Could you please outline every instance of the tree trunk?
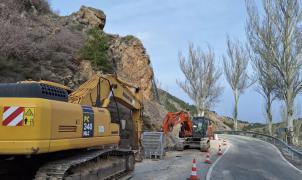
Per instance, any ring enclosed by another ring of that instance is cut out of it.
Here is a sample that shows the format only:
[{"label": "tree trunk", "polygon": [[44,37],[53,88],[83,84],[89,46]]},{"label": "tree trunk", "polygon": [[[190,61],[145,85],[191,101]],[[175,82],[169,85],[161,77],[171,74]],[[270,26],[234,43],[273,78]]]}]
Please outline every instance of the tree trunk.
[{"label": "tree trunk", "polygon": [[197,115],[200,116],[202,112],[200,107],[200,103],[198,99],[196,100],[195,101],[197,111]]},{"label": "tree trunk", "polygon": [[238,101],[239,97],[238,94],[239,96],[238,89],[235,89],[234,94],[235,101],[234,110],[233,118],[234,122],[234,130],[237,131],[237,127],[238,125],[237,126],[238,122],[237,124],[238,109]]},{"label": "tree trunk", "polygon": [[287,126],[287,140],[288,144],[293,144],[294,133],[293,132],[293,106],[292,93],[288,91],[286,101],[287,118],[286,120]]},{"label": "tree trunk", "polygon": [[202,100],[201,104],[202,102],[202,106],[201,109],[202,107],[201,112],[201,117],[204,117],[205,115],[205,103],[203,98]]},{"label": "tree trunk", "polygon": [[269,135],[273,136],[272,135],[272,120],[271,105],[271,99],[269,95],[267,98],[266,110],[267,120],[267,122]]}]

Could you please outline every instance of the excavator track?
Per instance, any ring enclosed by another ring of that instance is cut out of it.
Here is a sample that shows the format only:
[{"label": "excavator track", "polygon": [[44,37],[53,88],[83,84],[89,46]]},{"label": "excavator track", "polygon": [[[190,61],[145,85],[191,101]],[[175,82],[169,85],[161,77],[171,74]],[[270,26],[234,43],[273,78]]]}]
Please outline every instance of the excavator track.
[{"label": "excavator track", "polygon": [[107,150],[91,150],[83,154],[62,159],[47,163],[41,167],[40,167],[35,176],[35,180],[59,180],[63,179],[70,180],[87,179],[91,180],[98,179],[118,179],[132,172],[133,170],[135,161],[133,152],[129,150],[114,150],[111,149]]}]

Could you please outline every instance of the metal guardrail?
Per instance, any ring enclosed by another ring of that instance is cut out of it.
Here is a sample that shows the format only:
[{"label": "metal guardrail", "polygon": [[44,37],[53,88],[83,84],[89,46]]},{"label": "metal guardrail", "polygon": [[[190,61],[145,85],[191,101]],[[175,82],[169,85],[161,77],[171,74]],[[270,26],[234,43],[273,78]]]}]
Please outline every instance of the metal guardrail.
[{"label": "metal guardrail", "polygon": [[302,151],[291,146],[282,140],[278,138],[264,134],[258,133],[259,132],[247,131],[216,131],[215,134],[222,134],[239,135],[253,137],[270,143],[276,146],[281,152],[285,157],[287,159],[293,163],[297,168],[302,169]]}]

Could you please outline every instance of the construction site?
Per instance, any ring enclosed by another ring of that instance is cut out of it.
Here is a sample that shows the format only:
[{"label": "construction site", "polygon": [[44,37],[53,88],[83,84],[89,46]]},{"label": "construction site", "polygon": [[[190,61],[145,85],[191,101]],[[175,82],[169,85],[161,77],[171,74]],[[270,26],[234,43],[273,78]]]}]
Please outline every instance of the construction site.
[{"label": "construction site", "polygon": [[[302,33],[301,28],[302,0],[264,0],[261,5],[252,1],[240,2],[210,2],[193,0],[188,2],[148,1],[107,2],[78,0],[73,2],[57,0],[0,0],[0,179],[9,180],[198,180],[302,180],[302,123],[299,106],[302,90]],[[265,10],[258,12],[257,6]]]},{"label": "construction site", "polygon": [[[135,161],[141,161],[146,158],[157,160],[163,160],[167,158],[172,158],[175,154],[167,152],[166,136],[170,136],[174,143],[170,150],[176,150],[183,151],[189,148],[196,148],[200,151],[208,152],[205,162],[211,164],[210,153],[216,149],[211,147],[219,147],[216,155],[222,155],[221,144],[218,143],[218,137],[212,133],[216,123],[204,117],[194,117],[192,121],[188,112],[169,112],[162,123],[161,131],[157,132],[152,131],[148,132],[142,132],[143,119],[142,112],[143,106],[140,88],[121,80],[115,75],[95,75],[74,91],[64,85],[47,81],[23,81],[16,83],[1,84],[0,89],[2,108],[1,115],[2,119],[0,148],[1,154],[1,175],[6,178],[53,179],[118,179],[133,173],[135,166]],[[112,100],[115,104],[119,103],[131,111],[129,120],[120,118],[118,105],[116,107],[117,119],[111,119],[109,105]],[[201,154],[199,158],[194,157],[193,163],[196,167],[196,159],[200,160]],[[144,170],[144,165],[139,166]],[[227,142],[223,140],[224,146]]]}]

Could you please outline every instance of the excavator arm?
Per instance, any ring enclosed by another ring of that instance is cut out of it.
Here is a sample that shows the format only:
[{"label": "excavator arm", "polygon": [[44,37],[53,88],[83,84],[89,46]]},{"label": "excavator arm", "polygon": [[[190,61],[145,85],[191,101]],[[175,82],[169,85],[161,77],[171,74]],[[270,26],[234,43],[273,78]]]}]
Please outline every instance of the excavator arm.
[{"label": "excavator arm", "polygon": [[80,86],[76,91],[72,92],[69,96],[69,102],[72,103],[102,108],[107,108],[112,98],[117,102],[118,102],[126,107],[131,110],[133,129],[134,144],[132,144],[133,148],[138,149],[140,145],[139,141],[142,127],[142,121],[141,117],[143,108],[142,98],[142,94],[139,88],[124,81],[120,79],[115,75],[94,75],[92,78]]},{"label": "excavator arm", "polygon": [[175,125],[176,126],[178,124],[182,124],[182,128],[180,133],[181,135],[182,136],[187,137],[192,136],[192,122],[191,120],[188,112],[181,111],[179,112],[168,112],[162,124],[162,129],[165,134],[172,131]]}]

